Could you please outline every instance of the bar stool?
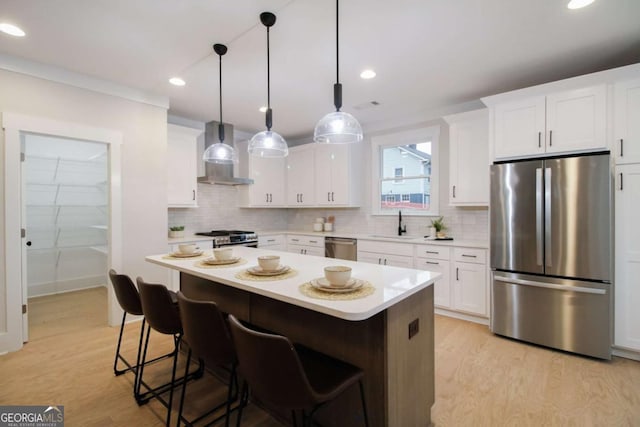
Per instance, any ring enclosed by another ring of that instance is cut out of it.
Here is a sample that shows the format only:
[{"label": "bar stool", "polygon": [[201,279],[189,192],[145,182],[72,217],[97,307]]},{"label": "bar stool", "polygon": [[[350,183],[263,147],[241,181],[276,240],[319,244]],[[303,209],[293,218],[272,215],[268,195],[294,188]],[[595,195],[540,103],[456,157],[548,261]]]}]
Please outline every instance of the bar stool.
[{"label": "bar stool", "polygon": [[[188,425],[194,424],[215,412],[226,405],[225,413],[209,423],[210,425],[225,417],[225,426],[229,426],[229,415],[231,411],[231,404],[237,400],[238,392],[238,385],[236,372],[237,360],[227,323],[224,318],[216,303],[208,301],[198,301],[187,298],[181,291],[177,293],[178,300],[184,335],[182,340],[188,347],[187,363],[185,369],[185,375],[187,375],[192,355],[196,356],[206,366],[215,366],[224,368],[229,374],[227,396],[226,400],[188,423]],[[182,416],[187,386],[187,382],[184,382],[179,408],[178,427]]]},{"label": "bar stool", "polygon": [[[294,426],[296,422],[296,411],[301,410],[303,426],[313,425],[313,415],[320,408],[337,397],[349,387],[358,382],[363,412],[364,425],[368,427],[368,420],[362,380],[363,370],[339,360],[303,347],[295,348],[289,339],[283,336],[255,331],[242,325],[233,315],[229,315],[229,323],[239,362],[239,371],[244,380],[242,390],[237,425],[240,425],[242,410],[248,400],[248,386],[259,399],[277,406],[291,410]],[[308,415],[305,410],[310,408]]]},{"label": "bar stool", "polygon": [[[176,379],[176,371],[180,345],[183,332],[178,306],[173,302],[171,293],[164,285],[147,283],[139,276],[137,280],[142,309],[148,325],[143,353],[138,376],[137,393],[140,394],[140,387],[144,386],[148,394],[155,398],[167,408],[166,426],[170,426],[174,388],[186,381],[201,377],[203,373],[203,368],[201,364],[196,372],[188,373],[183,377]],[[162,334],[173,336],[174,342],[172,374],[170,382],[154,388],[149,387],[143,380],[143,375],[148,347],[151,328]],[[169,391],[169,401],[165,400],[161,395]]]},{"label": "bar stool", "polygon": [[[141,324],[136,360],[136,364],[131,364],[120,352],[124,328],[126,321],[127,314],[138,316],[143,316],[140,298],[138,291],[129,276],[122,274],[118,274],[114,269],[110,269],[108,273],[118,302],[123,310],[123,315],[119,333],[116,351],[113,368],[115,377],[130,371],[134,373],[135,377],[134,382],[134,396],[137,402],[143,398],[136,394],[136,387],[138,380],[138,368],[140,361],[144,331],[146,321],[143,317]],[[172,352],[146,362],[146,364],[150,364],[168,357],[173,356]],[[127,367],[123,369],[118,369],[118,362],[121,362]]]}]

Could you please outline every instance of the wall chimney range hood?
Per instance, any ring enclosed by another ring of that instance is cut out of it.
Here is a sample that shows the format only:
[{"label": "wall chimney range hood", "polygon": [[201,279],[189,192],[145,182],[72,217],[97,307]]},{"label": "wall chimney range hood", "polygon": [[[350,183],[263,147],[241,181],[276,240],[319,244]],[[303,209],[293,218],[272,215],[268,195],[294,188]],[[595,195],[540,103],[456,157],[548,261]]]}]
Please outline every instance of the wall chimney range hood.
[{"label": "wall chimney range hood", "polygon": [[[253,179],[234,177],[234,164],[218,164],[203,162],[205,167],[205,176],[198,177],[198,183],[226,185],[242,185],[253,184]],[[219,141],[218,128],[219,122],[212,121],[205,124],[205,133],[204,150]],[[233,137],[233,126],[229,124],[224,124],[224,128],[225,140],[232,144],[234,140]]]}]

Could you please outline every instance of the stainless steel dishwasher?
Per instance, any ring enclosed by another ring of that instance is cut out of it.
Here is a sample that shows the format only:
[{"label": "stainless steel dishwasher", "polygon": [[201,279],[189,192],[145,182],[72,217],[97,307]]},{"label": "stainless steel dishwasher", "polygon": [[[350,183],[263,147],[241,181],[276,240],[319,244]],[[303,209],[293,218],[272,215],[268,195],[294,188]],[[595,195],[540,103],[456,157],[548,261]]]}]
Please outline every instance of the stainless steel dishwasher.
[{"label": "stainless steel dishwasher", "polygon": [[332,258],[356,261],[357,259],[357,239],[334,237],[325,237],[325,257]]}]

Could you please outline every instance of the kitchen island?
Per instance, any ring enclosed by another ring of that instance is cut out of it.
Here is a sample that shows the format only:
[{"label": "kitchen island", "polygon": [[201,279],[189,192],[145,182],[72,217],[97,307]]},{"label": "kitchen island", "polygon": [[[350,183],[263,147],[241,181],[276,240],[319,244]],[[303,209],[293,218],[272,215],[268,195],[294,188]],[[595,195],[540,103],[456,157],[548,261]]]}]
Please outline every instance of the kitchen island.
[{"label": "kitchen island", "polygon": [[[195,299],[216,301],[221,309],[257,326],[288,336],[291,340],[358,366],[365,372],[364,382],[370,422],[370,426],[429,426],[434,396],[433,282],[439,277],[439,273],[256,249],[238,246],[234,248],[234,255],[241,257],[247,263],[215,268],[198,267],[196,259],[168,259],[163,255],[147,256],[147,261],[180,271],[180,286],[185,295]],[[372,294],[359,299],[341,300],[320,299],[301,293],[301,285],[323,276],[323,267],[337,264],[353,267],[353,277],[369,282],[375,289]],[[324,425],[348,426],[361,425],[362,418],[357,389],[353,387],[341,398],[317,412],[317,420]],[[296,273],[282,280],[248,280],[238,276],[248,268],[257,265],[257,257],[266,254],[280,254],[282,264],[290,266]]]}]

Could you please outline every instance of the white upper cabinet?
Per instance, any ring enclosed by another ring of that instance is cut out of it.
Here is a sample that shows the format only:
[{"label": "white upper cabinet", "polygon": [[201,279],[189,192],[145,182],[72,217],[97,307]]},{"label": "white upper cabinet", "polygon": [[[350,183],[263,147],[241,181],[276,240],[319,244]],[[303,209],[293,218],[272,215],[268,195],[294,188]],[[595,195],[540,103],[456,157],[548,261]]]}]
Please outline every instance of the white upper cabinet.
[{"label": "white upper cabinet", "polygon": [[607,148],[606,129],[606,84],[570,90],[499,104],[494,107],[494,155],[496,159],[535,156],[546,154],[590,151]]},{"label": "white upper cabinet", "polygon": [[249,155],[247,151],[248,141],[236,142],[236,148],[239,160],[239,176],[246,177],[254,180],[253,184],[238,186],[241,207],[286,207],[286,190],[285,158],[266,158]]},{"label": "white upper cabinet", "polygon": [[489,121],[487,109],[483,109],[444,117],[450,125],[450,149],[449,204],[455,206],[487,206],[489,201]]},{"label": "white upper cabinet", "polygon": [[613,150],[617,164],[630,163],[640,163],[640,79],[622,82],[615,85],[614,127],[615,126]]},{"label": "white upper cabinet", "polygon": [[296,147],[292,147],[286,160],[287,190],[287,205],[290,207],[296,207],[313,206],[316,204],[315,195],[315,166],[314,147],[311,143]]},{"label": "white upper cabinet", "polygon": [[167,137],[168,177],[168,207],[197,207],[197,174],[198,170],[197,141],[198,136],[204,131],[176,125],[168,124],[167,127],[168,132]]},{"label": "white upper cabinet", "polygon": [[362,191],[361,184],[361,167],[362,159],[357,159],[361,150],[360,144],[315,144],[315,191],[316,205],[325,206],[359,206]]}]

